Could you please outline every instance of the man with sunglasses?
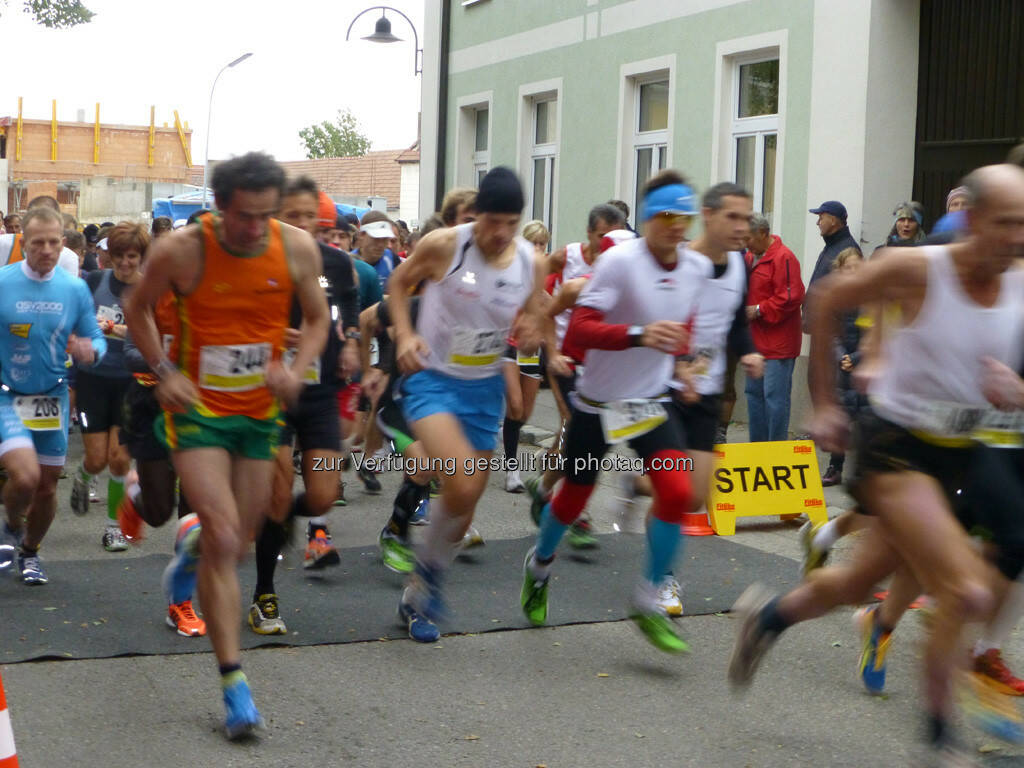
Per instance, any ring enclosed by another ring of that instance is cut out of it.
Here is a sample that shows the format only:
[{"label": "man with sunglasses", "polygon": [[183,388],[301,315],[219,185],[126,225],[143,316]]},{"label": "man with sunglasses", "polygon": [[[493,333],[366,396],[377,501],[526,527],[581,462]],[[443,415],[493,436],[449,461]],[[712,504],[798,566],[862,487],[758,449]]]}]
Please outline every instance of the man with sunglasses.
[{"label": "man with sunglasses", "polygon": [[712,272],[708,259],[681,248],[694,206],[694,194],[678,172],[667,170],[652,177],[644,187],[644,237],[621,244],[603,254],[581,296],[566,335],[566,342],[585,351],[584,369],[572,399],[574,408],[565,441],[565,478],[542,513],[536,545],[526,556],[521,601],[524,613],[533,625],[543,625],[547,618],[547,591],[551,568],[560,539],[583,510],[594,489],[601,464],[611,444],[627,442],[642,459],[653,486],[654,501],[647,533],[648,558],[643,577],[631,600],[630,615],[652,645],[669,653],[688,651],[659,603],[659,585],[675,560],[683,514],[689,511],[692,495],[684,429],[675,410],[667,405],[677,356],[687,352],[688,330]]}]

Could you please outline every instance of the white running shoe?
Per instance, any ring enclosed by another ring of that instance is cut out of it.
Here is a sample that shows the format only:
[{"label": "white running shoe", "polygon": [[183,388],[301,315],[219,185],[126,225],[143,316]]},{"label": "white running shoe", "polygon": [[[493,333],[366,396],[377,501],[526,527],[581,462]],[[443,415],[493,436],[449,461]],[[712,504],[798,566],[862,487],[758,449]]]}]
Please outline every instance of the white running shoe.
[{"label": "white running shoe", "polygon": [[523,493],[525,489],[525,486],[520,477],[518,469],[510,470],[506,473],[505,487],[506,492],[516,494]]},{"label": "white running shoe", "polygon": [[470,525],[461,542],[461,548],[462,550],[483,546],[485,543],[483,537],[473,525]]},{"label": "white running shoe", "polygon": [[658,593],[658,603],[670,617],[677,617],[683,615],[683,606],[680,593],[681,589],[678,581],[672,576],[668,576],[659,584]]}]

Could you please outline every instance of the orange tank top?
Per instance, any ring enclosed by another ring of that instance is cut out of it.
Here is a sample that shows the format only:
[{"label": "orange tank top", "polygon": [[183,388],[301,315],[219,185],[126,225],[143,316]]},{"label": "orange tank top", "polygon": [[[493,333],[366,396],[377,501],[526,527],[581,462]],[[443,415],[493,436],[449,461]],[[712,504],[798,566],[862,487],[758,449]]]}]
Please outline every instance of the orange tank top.
[{"label": "orange tank top", "polygon": [[12,264],[24,260],[23,241],[23,234],[20,233],[15,235],[10,254],[7,263]]},{"label": "orange tank top", "polygon": [[[178,329],[179,325],[175,294],[169,291],[158,301],[154,311],[156,325],[160,335],[164,354],[171,360],[178,359]],[[155,386],[159,381],[154,374],[147,372],[133,374],[138,381],[145,386]]]},{"label": "orange tank top", "polygon": [[179,326],[177,358],[179,367],[198,387],[201,399],[197,409],[201,414],[217,416],[241,415],[259,419],[274,418],[280,408],[266,386],[266,371],[270,363],[280,359],[284,345],[284,332],[288,326],[293,290],[282,231],[278,221],[270,220],[267,245],[260,254],[249,256],[233,255],[221,244],[216,233],[214,215],[206,214],[200,218],[202,274],[198,287],[189,295],[176,297]]}]

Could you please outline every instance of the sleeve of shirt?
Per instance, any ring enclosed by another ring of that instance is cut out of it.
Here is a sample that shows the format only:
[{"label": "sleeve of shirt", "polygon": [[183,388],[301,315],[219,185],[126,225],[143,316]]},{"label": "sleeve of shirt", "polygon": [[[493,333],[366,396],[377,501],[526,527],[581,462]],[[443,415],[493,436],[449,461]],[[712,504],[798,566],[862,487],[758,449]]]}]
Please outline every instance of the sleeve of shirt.
[{"label": "sleeve of shirt", "polygon": [[107,352],[107,343],[97,323],[92,295],[85,283],[75,278],[76,282],[74,286],[78,305],[78,316],[73,330],[77,336],[91,339],[92,347],[96,354],[96,360],[94,364],[99,362]]},{"label": "sleeve of shirt", "polygon": [[67,248],[63,248],[59,257],[58,266],[67,271],[72,277],[79,278],[79,263],[77,254],[73,251]]},{"label": "sleeve of shirt", "polygon": [[89,273],[83,278],[91,294],[93,292],[98,288],[103,275],[103,270],[97,270]]},{"label": "sleeve of shirt", "polygon": [[752,339],[746,313],[747,292],[744,287],[742,299],[739,303],[727,337],[727,345],[729,350],[738,357],[757,352]]},{"label": "sleeve of shirt", "polygon": [[617,304],[620,297],[623,280],[620,276],[622,266],[625,261],[606,254],[605,258],[598,261],[593,273],[577,300],[577,307],[584,307],[597,310],[602,313],[607,312]]},{"label": "sleeve of shirt", "polygon": [[772,276],[772,295],[758,303],[762,319],[767,324],[772,325],[783,321],[797,311],[803,302],[805,291],[800,274],[800,267],[794,255],[787,251],[782,258],[773,265],[774,269]]}]

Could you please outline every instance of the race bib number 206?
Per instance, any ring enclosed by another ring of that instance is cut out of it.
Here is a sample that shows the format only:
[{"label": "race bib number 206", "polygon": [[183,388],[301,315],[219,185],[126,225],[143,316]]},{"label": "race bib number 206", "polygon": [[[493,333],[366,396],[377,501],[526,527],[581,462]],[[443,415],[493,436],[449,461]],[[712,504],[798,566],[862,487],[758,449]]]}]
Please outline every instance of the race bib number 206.
[{"label": "race bib number 206", "polygon": [[200,349],[199,372],[199,385],[203,388],[216,391],[239,392],[256,389],[265,385],[266,371],[271,359],[272,348],[270,342],[250,344],[215,346],[205,346]]}]

